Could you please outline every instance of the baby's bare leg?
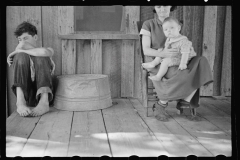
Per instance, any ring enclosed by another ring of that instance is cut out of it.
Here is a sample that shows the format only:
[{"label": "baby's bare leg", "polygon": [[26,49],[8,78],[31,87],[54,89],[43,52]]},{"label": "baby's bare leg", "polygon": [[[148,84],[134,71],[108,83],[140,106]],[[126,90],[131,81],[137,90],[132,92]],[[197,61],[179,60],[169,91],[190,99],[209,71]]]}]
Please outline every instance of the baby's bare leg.
[{"label": "baby's bare leg", "polygon": [[149,69],[153,68],[161,62],[163,60],[159,57],[156,57],[153,61],[145,63],[142,64],[143,67],[147,69]]},{"label": "baby's bare leg", "polygon": [[160,81],[166,73],[167,73],[169,64],[171,61],[171,59],[170,58],[166,58],[162,60],[159,70],[157,74],[157,75],[149,77],[149,79],[156,81]]}]

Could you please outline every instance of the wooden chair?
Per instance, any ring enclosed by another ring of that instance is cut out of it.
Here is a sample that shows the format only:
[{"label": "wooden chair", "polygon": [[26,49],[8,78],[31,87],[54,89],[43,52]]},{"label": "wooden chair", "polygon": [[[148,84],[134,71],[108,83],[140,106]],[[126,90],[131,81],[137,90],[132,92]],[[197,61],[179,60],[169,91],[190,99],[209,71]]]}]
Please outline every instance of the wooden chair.
[{"label": "wooden chair", "polygon": [[[149,115],[149,109],[152,109],[153,112],[155,107],[155,102],[152,107],[150,105],[149,101],[156,102],[159,100],[155,91],[154,91],[155,89],[153,85],[149,79],[148,78],[149,74],[150,75],[148,71],[142,67],[141,66],[142,70],[142,77],[143,93],[143,106],[147,109],[146,114],[147,118]],[[143,52],[142,43],[142,36],[140,35],[139,37],[141,53],[141,63],[142,63],[146,62],[146,58]],[[142,25],[138,20],[137,24],[139,32],[142,26]]]},{"label": "wooden chair", "polygon": [[[141,66],[142,70],[142,76],[143,94],[143,105],[146,109],[146,115],[148,118],[149,114],[149,109],[152,109],[153,112],[155,108],[155,103],[159,101],[158,97],[157,96],[157,92],[156,94],[155,89],[151,82],[148,78],[149,74],[150,75],[148,71],[142,67]],[[180,107],[182,108],[178,108],[178,114],[182,114],[196,116],[197,112],[196,113],[196,108],[184,107]],[[142,44],[142,37],[143,36],[139,35],[140,46],[141,52],[141,63],[148,62],[146,61],[147,57],[144,55],[143,51]],[[140,22],[140,21],[137,22],[138,30],[140,32],[142,25]],[[154,103],[151,107],[149,102],[154,102]]]}]

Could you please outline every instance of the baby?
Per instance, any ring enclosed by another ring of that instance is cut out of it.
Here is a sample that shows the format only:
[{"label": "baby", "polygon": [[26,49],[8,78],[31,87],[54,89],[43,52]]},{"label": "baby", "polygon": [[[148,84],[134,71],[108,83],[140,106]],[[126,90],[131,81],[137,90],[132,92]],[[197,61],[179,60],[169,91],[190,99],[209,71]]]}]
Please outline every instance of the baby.
[{"label": "baby", "polygon": [[[181,26],[178,20],[172,17],[169,17],[164,20],[162,25],[164,34],[167,38],[165,43],[165,47],[170,48],[175,48],[179,50],[179,54],[177,56],[170,58],[163,58],[157,57],[152,61],[147,63],[143,63],[142,66],[147,69],[149,69],[153,68],[160,63],[161,63],[160,68],[156,76],[149,76],[150,79],[154,81],[160,81],[167,72],[168,71],[168,67],[173,66],[179,66],[179,68],[177,69],[183,70],[187,68],[187,64],[192,57],[196,56],[196,53],[193,51],[192,46],[192,42],[189,41],[187,37],[180,34]],[[160,47],[159,51],[163,50]]]}]

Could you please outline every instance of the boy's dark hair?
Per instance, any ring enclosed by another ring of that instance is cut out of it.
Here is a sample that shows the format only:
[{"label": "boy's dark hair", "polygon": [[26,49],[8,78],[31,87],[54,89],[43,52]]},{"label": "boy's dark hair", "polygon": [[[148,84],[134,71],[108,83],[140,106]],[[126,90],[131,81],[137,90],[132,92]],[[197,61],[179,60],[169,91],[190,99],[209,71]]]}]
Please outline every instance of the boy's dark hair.
[{"label": "boy's dark hair", "polygon": [[[177,9],[177,6],[171,6],[170,11],[171,12]],[[154,9],[153,7],[153,12],[156,13],[155,7]]]},{"label": "boy's dark hair", "polygon": [[28,33],[28,34],[33,36],[37,34],[37,30],[35,26],[28,22],[25,21],[23,22],[17,26],[16,31],[15,29],[14,35],[17,37],[21,36],[23,33]]}]

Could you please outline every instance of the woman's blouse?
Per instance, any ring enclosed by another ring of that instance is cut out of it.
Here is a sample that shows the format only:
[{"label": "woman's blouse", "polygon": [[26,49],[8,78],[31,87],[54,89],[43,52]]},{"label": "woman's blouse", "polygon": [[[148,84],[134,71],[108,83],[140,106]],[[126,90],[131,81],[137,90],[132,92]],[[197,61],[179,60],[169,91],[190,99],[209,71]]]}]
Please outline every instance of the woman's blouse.
[{"label": "woman's blouse", "polygon": [[156,18],[148,20],[144,22],[140,31],[140,35],[144,35],[152,37],[151,38],[151,45],[150,47],[154,49],[164,48],[164,44],[165,44],[166,37],[163,32],[162,23],[157,17]]}]

